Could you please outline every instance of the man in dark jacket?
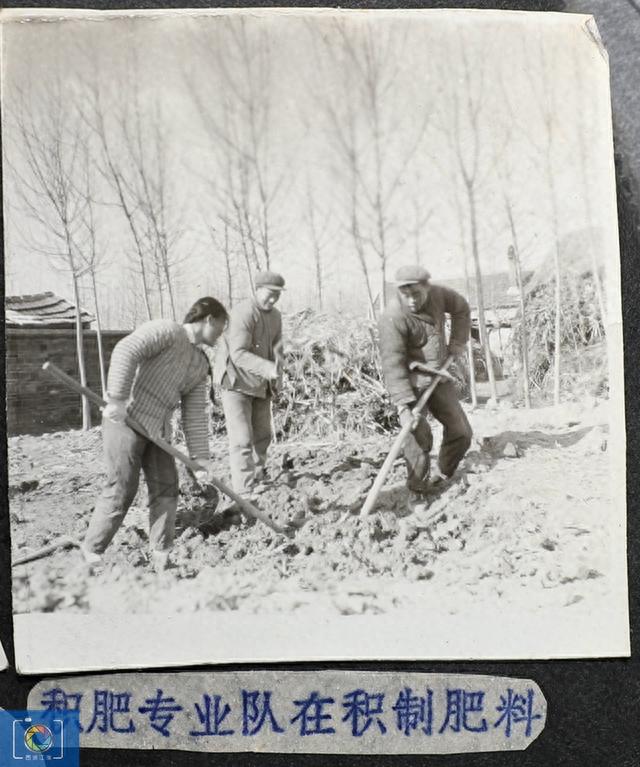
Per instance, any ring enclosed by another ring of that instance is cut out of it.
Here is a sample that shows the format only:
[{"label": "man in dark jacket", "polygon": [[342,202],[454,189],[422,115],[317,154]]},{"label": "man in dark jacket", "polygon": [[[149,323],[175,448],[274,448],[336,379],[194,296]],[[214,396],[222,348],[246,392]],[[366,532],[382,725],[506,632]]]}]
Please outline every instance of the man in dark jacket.
[{"label": "man in dark jacket", "polygon": [[221,395],[230,447],[230,461],[233,486],[237,493],[250,495],[263,485],[265,464],[271,437],[271,397],[278,387],[282,371],[282,322],[280,312],[274,307],[285,287],[284,277],[274,272],[266,271],[255,274],[255,296],[235,306],[230,313],[229,325],[218,351],[214,368],[214,383],[221,385]]},{"label": "man in dark jacket", "polygon": [[[401,423],[413,419],[411,411],[423,390],[429,382],[421,372],[412,370],[412,363],[421,363],[433,368],[440,368],[448,355],[460,355],[464,353],[470,330],[470,312],[468,303],[462,295],[447,287],[431,284],[429,272],[417,266],[407,266],[398,270],[395,277],[397,296],[392,300],[379,320],[380,351],[385,382],[392,401],[397,406]],[[425,408],[443,425],[443,437],[436,469],[430,483],[430,453],[432,446],[432,432],[423,414],[417,421],[404,446],[404,455],[408,473],[409,507],[412,511],[426,508],[426,495],[431,485],[450,478],[470,445],[472,434],[471,427],[461,406],[453,382],[447,380],[439,382]],[[451,317],[451,330],[448,346],[445,337],[445,314]]]}]

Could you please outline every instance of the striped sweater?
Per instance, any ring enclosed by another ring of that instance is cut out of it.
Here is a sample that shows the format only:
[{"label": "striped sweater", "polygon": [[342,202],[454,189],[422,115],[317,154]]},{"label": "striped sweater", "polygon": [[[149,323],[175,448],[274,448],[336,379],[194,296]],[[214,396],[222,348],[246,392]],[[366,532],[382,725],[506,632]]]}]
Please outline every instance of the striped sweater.
[{"label": "striped sweater", "polygon": [[206,418],[208,361],[204,353],[191,342],[184,326],[170,320],[154,320],[145,323],[123,339],[115,346],[110,363],[107,386],[109,397],[124,400],[129,399],[128,414],[142,425],[151,435],[160,436],[165,422],[177,405],[181,403],[184,431],[189,452],[192,457],[205,460],[209,459],[207,419]]}]

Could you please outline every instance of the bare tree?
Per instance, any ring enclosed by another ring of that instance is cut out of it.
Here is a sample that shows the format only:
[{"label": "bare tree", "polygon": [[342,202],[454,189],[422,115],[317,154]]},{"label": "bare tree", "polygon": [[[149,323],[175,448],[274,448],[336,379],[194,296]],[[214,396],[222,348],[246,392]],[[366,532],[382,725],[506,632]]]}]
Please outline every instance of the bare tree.
[{"label": "bare tree", "polygon": [[305,219],[311,240],[314,265],[316,299],[319,308],[323,309],[324,299],[324,285],[325,269],[323,252],[331,235],[329,228],[329,221],[332,214],[328,211],[319,218],[319,209],[316,195],[308,173],[307,172],[306,187],[306,202]]},{"label": "bare tree", "polygon": [[104,253],[100,250],[98,242],[98,231],[94,185],[96,172],[90,157],[89,145],[85,144],[83,150],[83,161],[84,183],[82,187],[85,203],[81,229],[84,236],[84,242],[77,250],[84,266],[77,275],[82,276],[85,272],[89,274],[94,307],[101,388],[103,399],[107,397],[106,368],[102,339],[102,328],[100,306],[97,289],[96,274],[100,266],[104,264]]},{"label": "bare tree", "polygon": [[171,154],[162,113],[157,101],[143,101],[140,88],[141,70],[135,50],[129,49],[126,61],[127,70],[123,77],[114,79],[115,85],[109,89],[105,82],[99,59],[88,51],[85,57],[87,65],[82,81],[83,87],[76,103],[99,148],[99,159],[96,164],[112,198],[104,203],[119,209],[131,237],[133,262],[138,273],[147,320],[154,316],[154,302],[159,316],[165,316],[165,296],[168,304],[170,317],[176,318],[174,271],[179,262],[178,247],[183,231],[181,224],[183,214],[170,189]]},{"label": "bare tree", "polygon": [[525,282],[522,269],[523,257],[531,243],[526,241],[521,242],[520,231],[527,214],[531,215],[533,211],[523,211],[518,202],[518,192],[522,187],[522,179],[528,177],[534,170],[530,167],[533,157],[519,150],[514,154],[514,136],[526,136],[540,154],[541,148],[531,136],[531,130],[522,124],[518,114],[512,102],[512,90],[506,81],[511,72],[499,71],[501,102],[505,110],[505,146],[500,148],[500,155],[495,157],[511,243],[508,248],[507,258],[512,270],[518,295],[520,314],[520,333],[524,404],[527,409],[531,406],[530,391],[529,338],[525,292]]},{"label": "bare tree", "polygon": [[[173,271],[179,260],[175,250],[183,232],[172,219],[168,174],[170,158],[167,138],[162,126],[162,114],[157,104],[145,124],[142,119],[136,89],[134,89],[134,108],[131,122],[123,123],[124,142],[130,162],[131,174],[127,182],[130,199],[141,223],[148,260],[155,268],[160,314],[164,316],[164,294],[167,294],[171,319],[177,319]],[[173,208],[174,219],[181,215],[175,204]]]},{"label": "bare tree", "polygon": [[[469,371],[469,384],[472,407],[476,408],[478,404],[476,373],[475,366],[474,339],[470,328],[469,338],[467,344],[467,355]],[[471,297],[471,284],[468,266],[468,261],[466,253],[463,260],[464,266],[464,274],[467,296]],[[461,236],[464,240],[464,232],[461,226]],[[462,217],[460,217],[461,222],[462,224]]]},{"label": "bare tree", "polygon": [[589,172],[590,155],[587,137],[589,129],[595,116],[592,93],[588,80],[584,77],[584,71],[579,58],[577,46],[572,46],[573,56],[573,65],[576,81],[575,91],[578,102],[576,112],[580,119],[581,125],[577,132],[577,143],[580,173],[582,177],[582,196],[587,227],[587,231],[590,237],[589,246],[592,275],[603,326],[606,329],[606,310],[603,290],[595,244],[593,240],[593,220],[594,216],[591,187],[591,178]]},{"label": "bare tree", "polygon": [[561,295],[562,286],[560,242],[559,204],[554,163],[560,127],[558,121],[558,104],[555,81],[555,62],[554,52],[541,41],[535,55],[541,76],[538,81],[527,68],[532,92],[541,118],[542,126],[541,142],[531,137],[532,144],[542,159],[543,170],[549,196],[549,207],[553,249],[555,286],[554,319],[554,366],[553,382],[554,404],[560,404],[561,358],[562,318]]},{"label": "bare tree", "polygon": [[119,151],[116,147],[114,138],[107,125],[107,115],[113,108],[105,103],[105,97],[100,87],[99,75],[94,67],[91,77],[85,78],[85,96],[82,102],[83,116],[97,138],[102,157],[101,174],[111,188],[115,196],[115,204],[120,210],[125,219],[133,242],[135,258],[141,283],[141,290],[147,320],[152,320],[151,293],[148,257],[144,242],[145,238],[144,231],[137,217],[135,205],[129,193],[130,185],[127,178],[127,171]]},{"label": "bare tree", "polygon": [[530,391],[528,349],[528,337],[526,315],[526,308],[520,254],[511,207],[507,201],[507,212],[512,229],[513,239],[513,244],[509,246],[508,257],[514,268],[520,308],[520,326],[521,356],[523,373],[523,389],[525,408],[531,408]]},{"label": "bare tree", "polygon": [[[442,191],[447,204],[446,208],[454,211],[456,226],[452,227],[448,224],[444,230],[436,229],[440,241],[449,243],[450,247],[461,254],[466,295],[473,309],[473,297],[472,283],[469,271],[470,249],[470,240],[468,232],[469,223],[466,212],[459,179],[456,174],[451,174],[449,169],[440,166],[440,171],[449,174],[451,181]],[[471,331],[467,345],[467,363],[469,367],[469,389],[473,408],[478,407],[477,386],[473,335]]]},{"label": "bare tree", "polygon": [[[458,223],[458,245],[463,255],[463,265],[466,291],[468,299],[471,300],[472,293],[468,262],[469,246],[468,248],[467,222],[457,182],[454,181],[452,193],[453,202],[457,217]],[[477,389],[474,348],[473,347],[474,341],[472,333],[470,332],[467,347],[467,351],[469,370],[469,382],[470,392],[473,408],[477,407],[478,402],[477,395]]]},{"label": "bare tree", "polygon": [[359,162],[355,139],[355,117],[353,107],[349,104],[346,114],[346,131],[344,135],[347,139],[348,143],[340,139],[340,124],[335,113],[330,113],[333,124],[338,134],[338,139],[343,146],[346,157],[346,182],[348,198],[348,222],[347,227],[352,239],[357,259],[365,281],[370,319],[375,319],[375,304],[365,245],[365,240],[362,233],[359,200]]},{"label": "bare tree", "polygon": [[[421,264],[423,259],[422,237],[427,225],[433,214],[433,207],[425,207],[417,192],[412,196],[411,204],[412,216],[412,225],[408,231],[413,240],[414,246],[414,258],[416,264]],[[422,180],[420,174],[417,172],[415,181],[418,192],[422,187]]]},{"label": "bare tree", "polygon": [[224,258],[224,266],[227,298],[229,307],[233,306],[235,282],[235,257],[231,246],[229,226],[225,216],[219,218],[219,227],[222,231],[218,231],[212,224],[205,224],[215,251],[221,252]]},{"label": "bare tree", "polygon": [[487,329],[482,271],[480,260],[480,246],[478,220],[478,204],[479,194],[488,174],[494,170],[494,163],[491,157],[487,163],[487,151],[483,152],[482,139],[485,71],[482,63],[472,71],[464,41],[460,38],[459,55],[460,79],[449,77],[445,80],[446,99],[444,103],[446,110],[444,123],[440,126],[448,142],[451,160],[450,173],[453,177],[453,183],[457,185],[459,179],[463,192],[468,223],[469,248],[471,253],[474,270],[480,341],[484,351],[492,401],[497,401],[497,388]]},{"label": "bare tree", "polygon": [[[35,226],[30,229],[29,244],[32,249],[48,258],[54,267],[61,268],[70,274],[75,310],[75,331],[80,383],[86,387],[86,374],[83,337],[83,328],[79,292],[79,281],[83,268],[80,244],[86,223],[87,199],[84,193],[82,159],[88,140],[79,116],[65,106],[65,96],[59,77],[53,76],[36,90],[32,84],[16,93],[12,118],[16,142],[15,161],[10,163],[16,190],[23,211]],[[85,430],[91,427],[90,405],[86,397],[82,397],[82,425]]]},{"label": "bare tree", "polygon": [[185,79],[207,134],[210,138],[210,152],[215,159],[217,172],[210,186],[217,208],[217,215],[222,218],[228,229],[228,235],[236,237],[250,280],[254,269],[270,268],[272,260],[275,204],[284,184],[284,171],[273,173],[272,99],[273,83],[271,42],[266,29],[251,29],[250,21],[243,17],[229,17],[220,20],[214,27],[196,30],[193,39],[207,72],[206,87],[197,85],[190,76]]},{"label": "bare tree", "polygon": [[357,27],[338,21],[332,27],[332,35],[320,36],[319,49],[326,65],[334,69],[329,82],[339,82],[341,87],[334,92],[318,91],[317,97],[325,115],[340,182],[348,202],[346,228],[351,237],[356,255],[365,280],[370,307],[373,311],[375,291],[369,265],[372,261],[376,266],[377,292],[382,309],[385,305],[388,261],[404,240],[399,223],[403,184],[424,138],[430,116],[429,109],[424,109],[416,127],[402,121],[403,108],[395,103],[399,75],[398,58],[406,39],[397,27],[390,26],[383,33],[368,26]]}]

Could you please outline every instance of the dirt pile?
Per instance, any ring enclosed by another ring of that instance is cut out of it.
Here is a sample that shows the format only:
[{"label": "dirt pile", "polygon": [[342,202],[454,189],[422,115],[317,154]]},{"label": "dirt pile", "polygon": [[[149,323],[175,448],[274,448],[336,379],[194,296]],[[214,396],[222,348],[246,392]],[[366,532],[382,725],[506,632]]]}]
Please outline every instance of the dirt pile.
[{"label": "dirt pile", "polygon": [[[147,557],[146,491],[142,489],[101,565],[91,576],[77,550],[61,551],[43,560],[14,568],[14,611],[170,612],[241,610],[251,613],[310,609],[335,614],[386,613],[398,608],[450,604],[453,611],[480,600],[526,601],[532,609],[551,604],[560,607],[606,599],[609,544],[605,513],[610,500],[606,405],[581,404],[568,411],[481,410],[471,414],[475,440],[454,480],[432,496],[428,515],[406,515],[403,462],[395,465],[374,514],[363,520],[357,514],[390,445],[387,437],[336,443],[285,443],[273,447],[269,468],[272,484],[258,504],[277,521],[305,521],[291,540],[241,518],[211,491],[201,491],[183,475],[173,569],[155,574]],[[28,552],[64,534],[81,539],[102,481],[100,434],[99,430],[10,439],[11,520],[14,556]],[[220,477],[227,474],[225,442],[215,444]]]}]

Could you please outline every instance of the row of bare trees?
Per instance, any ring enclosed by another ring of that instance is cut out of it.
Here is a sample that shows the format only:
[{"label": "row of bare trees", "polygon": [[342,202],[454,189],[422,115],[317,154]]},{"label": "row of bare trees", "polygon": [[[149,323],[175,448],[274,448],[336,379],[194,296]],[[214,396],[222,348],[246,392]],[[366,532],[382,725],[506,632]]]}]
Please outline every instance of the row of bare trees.
[{"label": "row of bare trees", "polygon": [[205,215],[212,242],[224,255],[228,299],[233,300],[233,283],[241,263],[251,284],[255,270],[270,268],[272,264],[273,240],[273,220],[278,197],[286,180],[282,171],[274,172],[272,166],[272,117],[273,103],[272,41],[265,31],[252,29],[243,17],[237,19],[225,18],[218,25],[195,30],[192,39],[205,75],[196,80],[187,73],[184,78],[207,136],[205,152],[212,161],[212,171],[204,176],[214,210],[212,222],[210,213]]},{"label": "row of bare trees", "polygon": [[[36,115],[30,112],[27,97],[22,89],[17,94],[14,116],[22,153],[19,161],[7,160],[12,171],[19,203],[26,218],[30,245],[37,252],[45,256],[56,266],[69,272],[75,307],[80,307],[79,282],[84,274],[89,273],[95,290],[95,272],[98,267],[100,255],[96,238],[94,203],[91,185],[91,160],[87,143],[84,139],[82,122],[78,114],[70,116],[65,109],[59,87],[42,93],[42,112]],[[81,385],[86,385],[81,312],[76,312],[76,339]],[[83,428],[88,428],[90,423],[89,401],[83,398]],[[101,375],[104,390],[104,373]]]},{"label": "row of bare trees", "polygon": [[[128,47],[118,78],[102,59],[99,48],[85,51],[82,74],[63,78],[59,71],[46,82],[17,87],[11,118],[16,142],[10,161],[19,206],[30,222],[26,236],[29,246],[69,272],[77,306],[82,282],[88,283],[99,324],[100,312],[98,282],[100,269],[117,267],[128,290],[133,274],[145,318],[177,316],[179,275],[191,252],[185,243],[197,213],[230,304],[250,286],[254,270],[270,268],[286,239],[305,240],[305,256],[313,265],[314,296],[320,308],[327,302],[327,277],[342,257],[358,265],[372,316],[384,308],[389,268],[401,257],[422,261],[425,232],[435,232],[434,210],[445,209],[453,230],[452,239],[476,298],[479,329],[492,398],[498,396],[489,342],[483,275],[494,240],[508,231],[510,258],[516,269],[522,312],[525,403],[529,403],[522,267],[529,245],[521,234],[526,216],[521,203],[522,168],[514,168],[515,148],[529,147],[546,185],[549,209],[544,222],[553,246],[556,289],[554,363],[554,398],[559,402],[561,359],[561,204],[556,165],[559,150],[558,102],[553,85],[554,60],[543,45],[531,54],[540,65],[528,84],[539,113],[538,130],[526,132],[503,82],[499,120],[487,95],[495,90],[495,72],[487,67],[483,51],[461,32],[433,53],[442,64],[420,73],[422,90],[407,96],[401,53],[412,37],[409,24],[351,26],[338,18],[322,28],[309,22],[305,27],[312,66],[301,72],[298,94],[304,93],[302,107],[292,108],[283,84],[283,68],[273,30],[244,16],[228,17],[190,28],[190,50],[199,67],[197,78],[185,67],[181,74],[184,91],[199,122],[199,141],[181,148],[159,88],[142,87],[152,77],[139,60],[135,44]],[[593,216],[585,141],[578,151],[583,174],[586,221]],[[196,202],[185,199],[184,175],[189,175],[204,192]],[[497,188],[501,200],[488,224],[486,196]],[[592,256],[602,316],[604,309],[594,247]],[[81,322],[78,318],[78,354],[83,381]]]},{"label": "row of bare trees", "polygon": [[[99,270],[116,262],[120,270],[123,290],[132,270],[139,278],[138,295],[142,296],[146,318],[176,316],[175,269],[179,261],[176,247],[182,234],[180,214],[173,206],[168,147],[159,105],[150,108],[140,102],[136,76],[131,77],[131,87],[114,100],[101,91],[99,77],[83,77],[78,92],[64,87],[59,73],[45,82],[16,88],[11,119],[17,151],[6,157],[18,199],[13,206],[19,208],[26,221],[22,233],[29,249],[46,257],[51,266],[69,274],[74,303],[79,309],[82,283],[88,280],[95,316],[102,392],[107,393],[101,322],[101,306],[97,284]],[[115,224],[119,246],[127,255],[128,265],[119,260],[109,244],[107,228],[100,223],[106,208],[114,210],[124,226]],[[80,382],[86,386],[82,316],[76,311],[76,341]],[[83,428],[90,427],[90,406],[83,397]]]},{"label": "row of bare trees", "polygon": [[315,62],[322,77],[315,85],[315,96],[322,112],[329,147],[333,155],[334,179],[342,190],[344,201],[340,218],[341,230],[350,241],[364,278],[370,314],[385,307],[389,262],[405,245],[411,233],[417,240],[430,214],[429,208],[421,208],[418,199],[414,198],[415,225],[413,233],[401,225],[400,215],[407,176],[417,174],[418,158],[422,149],[431,115],[429,104],[413,122],[414,113],[406,112],[406,119],[402,119],[403,107],[396,96],[401,90],[401,75],[397,54],[405,42],[409,30],[391,26],[377,34],[368,26],[353,35],[342,22],[335,21],[330,35],[315,35]]},{"label": "row of bare trees", "polygon": [[139,66],[135,51],[131,51],[127,67],[129,79],[128,87],[107,90],[103,73],[99,69],[99,59],[92,59],[94,69],[83,77],[81,90],[73,105],[85,124],[86,136],[93,153],[96,187],[104,205],[117,209],[126,235],[123,239],[130,269],[137,275],[146,318],[151,319],[156,316],[176,318],[175,271],[179,263],[178,245],[183,234],[180,202],[175,200],[171,148],[168,141],[161,104],[156,100],[143,102],[141,97]]}]

